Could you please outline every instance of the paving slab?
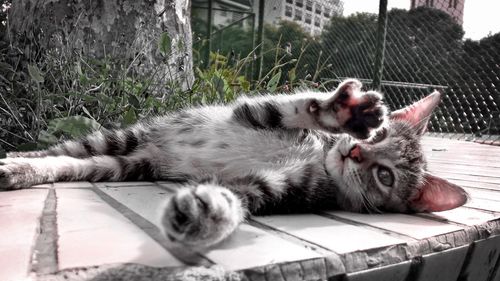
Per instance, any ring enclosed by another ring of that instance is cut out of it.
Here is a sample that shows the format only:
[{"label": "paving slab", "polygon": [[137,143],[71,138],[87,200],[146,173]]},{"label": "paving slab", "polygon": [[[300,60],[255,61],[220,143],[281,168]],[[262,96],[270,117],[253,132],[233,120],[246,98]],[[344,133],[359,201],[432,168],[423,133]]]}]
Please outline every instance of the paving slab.
[{"label": "paving slab", "polygon": [[0,244],[0,280],[22,280],[27,278],[30,267],[30,261],[35,241],[39,231],[39,221],[44,208],[44,202],[48,194],[48,190],[36,189],[5,192],[0,192],[0,231],[1,235]]}]

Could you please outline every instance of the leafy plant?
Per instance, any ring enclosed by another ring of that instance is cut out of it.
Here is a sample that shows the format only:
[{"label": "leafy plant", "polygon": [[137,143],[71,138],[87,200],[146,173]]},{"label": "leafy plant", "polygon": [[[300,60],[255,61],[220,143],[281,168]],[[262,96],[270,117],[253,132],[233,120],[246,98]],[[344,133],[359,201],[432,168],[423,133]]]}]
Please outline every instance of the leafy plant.
[{"label": "leafy plant", "polygon": [[[252,70],[256,59],[255,50],[250,51],[245,57],[237,56],[232,52],[224,53],[211,53],[209,67],[195,66],[196,81],[187,89],[183,89],[178,81],[170,81],[160,85],[154,84],[151,76],[139,75],[133,71],[136,66],[135,62],[140,60],[139,54],[130,61],[124,61],[119,58],[108,56],[98,59],[92,58],[73,50],[65,50],[40,52],[28,37],[24,46],[15,47],[7,42],[0,40],[0,107],[0,143],[10,150],[22,150],[46,147],[64,139],[79,137],[91,131],[102,127],[113,128],[128,126],[148,116],[157,115],[189,106],[196,105],[231,102],[242,94],[250,95],[262,92],[274,93],[307,83],[298,74],[299,63],[305,48],[295,55],[282,58],[283,50],[279,45],[269,48],[264,55],[270,54],[276,58],[274,65],[257,80],[252,80]],[[172,49],[172,41],[166,32],[158,38],[157,47],[159,52],[167,61]]]}]

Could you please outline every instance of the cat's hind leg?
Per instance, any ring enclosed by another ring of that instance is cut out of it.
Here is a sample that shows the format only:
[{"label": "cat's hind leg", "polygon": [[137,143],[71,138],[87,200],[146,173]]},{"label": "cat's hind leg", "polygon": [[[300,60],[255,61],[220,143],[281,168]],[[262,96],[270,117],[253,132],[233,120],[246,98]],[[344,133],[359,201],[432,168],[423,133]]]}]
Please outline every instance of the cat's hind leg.
[{"label": "cat's hind leg", "polygon": [[166,236],[172,241],[194,249],[203,249],[213,245],[221,241],[230,235],[244,219],[245,213],[242,203],[238,197],[228,189],[220,185],[216,184],[207,183],[183,187],[168,199],[161,221]]},{"label": "cat's hind leg", "polygon": [[77,158],[66,156],[50,156],[38,158],[8,158],[0,160],[0,190],[10,190],[14,189],[27,188],[37,184],[47,183],[61,181],[89,181],[93,182],[100,181],[150,180],[157,179],[165,171],[160,171],[162,166],[155,162],[155,156],[160,154],[153,148],[145,148],[130,155],[111,156],[107,155],[96,156],[85,158]]}]

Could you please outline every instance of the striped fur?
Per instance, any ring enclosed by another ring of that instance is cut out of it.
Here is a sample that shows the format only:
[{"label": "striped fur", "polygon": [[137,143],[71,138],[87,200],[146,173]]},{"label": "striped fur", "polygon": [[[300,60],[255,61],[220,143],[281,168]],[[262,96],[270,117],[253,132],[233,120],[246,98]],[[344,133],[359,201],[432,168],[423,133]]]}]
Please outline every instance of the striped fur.
[{"label": "striped fur", "polygon": [[[415,194],[406,188],[386,190],[374,176],[373,163],[383,163],[384,167],[389,167],[396,178],[396,185],[416,187],[421,179],[425,164],[418,141],[419,135],[402,121],[388,121],[387,111],[381,100],[381,95],[375,92],[361,92],[361,82],[347,79],[332,93],[303,92],[291,95],[244,97],[227,106],[208,106],[187,109],[140,123],[124,130],[98,131],[81,139],[65,142],[43,151],[10,153],[0,167],[0,189],[16,189],[47,182],[83,180],[92,181],[167,180],[183,181],[186,185],[167,200],[162,220],[165,232],[170,239],[191,247],[207,247],[227,237],[248,214],[290,213],[323,208],[340,208],[355,211],[376,211],[381,210],[410,211],[406,201]],[[355,146],[361,147],[366,160],[362,163],[346,160]]]}]

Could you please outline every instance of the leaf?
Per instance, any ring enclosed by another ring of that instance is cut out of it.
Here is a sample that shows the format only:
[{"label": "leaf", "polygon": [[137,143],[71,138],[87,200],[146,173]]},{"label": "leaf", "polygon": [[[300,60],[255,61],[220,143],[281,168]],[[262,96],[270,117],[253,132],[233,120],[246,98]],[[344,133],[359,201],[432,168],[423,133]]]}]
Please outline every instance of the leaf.
[{"label": "leaf", "polygon": [[274,93],[275,92],[279,82],[282,74],[281,70],[280,70],[272,77],[267,85],[267,90],[272,93]]},{"label": "leaf", "polygon": [[12,72],[14,71],[11,65],[7,63],[3,62],[0,62],[0,69],[2,73]]},{"label": "leaf", "polygon": [[125,125],[129,125],[134,124],[137,120],[137,116],[135,111],[134,108],[131,107],[123,116],[123,124]]},{"label": "leaf", "polygon": [[106,95],[102,93],[97,93],[96,96],[99,102],[106,104],[113,104],[115,102],[113,98]]},{"label": "leaf", "polygon": [[37,83],[43,83],[44,81],[44,79],[43,75],[39,69],[36,65],[29,64],[28,67],[28,72],[32,80],[33,80]]},{"label": "leaf", "polygon": [[295,67],[291,69],[288,73],[290,84],[293,84],[294,80],[295,82],[296,76],[296,69]]},{"label": "leaf", "polygon": [[50,145],[54,144],[58,142],[58,138],[55,135],[48,132],[44,130],[41,130],[38,136],[38,141],[44,144]]},{"label": "leaf", "polygon": [[128,100],[129,104],[133,106],[134,108],[139,109],[140,107],[140,102],[136,96],[134,95],[129,95]]},{"label": "leaf", "polygon": [[212,78],[212,82],[214,86],[219,97],[220,102],[225,100],[224,98],[226,93],[225,92],[225,80],[219,76],[217,75]]},{"label": "leaf", "polygon": [[82,110],[88,117],[92,119],[93,118],[92,115],[85,106],[82,106]]},{"label": "leaf", "polygon": [[49,122],[47,130],[48,133],[53,135],[62,134],[69,136],[73,138],[77,138],[96,130],[100,130],[101,126],[98,122],[89,118],[81,116],[69,116],[71,117],[60,118],[54,119]]},{"label": "leaf", "polygon": [[31,143],[24,143],[17,146],[16,149],[18,151],[30,151],[35,150],[39,147],[37,147],[37,143],[33,143],[29,142]]},{"label": "leaf", "polygon": [[250,91],[250,86],[251,86],[249,81],[245,79],[245,77],[244,76],[240,76],[239,78],[238,76],[238,80],[244,92],[246,92]]},{"label": "leaf", "polygon": [[171,47],[171,39],[167,32],[163,32],[160,37],[160,39],[158,43],[158,47],[160,52],[163,56],[168,56],[169,53],[170,55]]}]

